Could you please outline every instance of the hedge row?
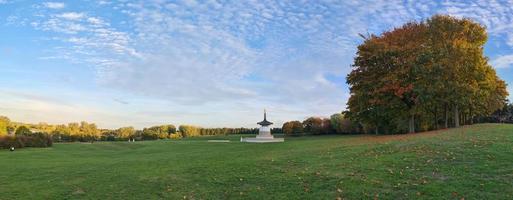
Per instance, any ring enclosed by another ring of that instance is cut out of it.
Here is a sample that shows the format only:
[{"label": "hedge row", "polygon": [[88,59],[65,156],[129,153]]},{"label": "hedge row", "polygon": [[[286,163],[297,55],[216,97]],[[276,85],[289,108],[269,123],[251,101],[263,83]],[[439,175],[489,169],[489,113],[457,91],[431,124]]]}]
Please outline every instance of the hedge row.
[{"label": "hedge row", "polygon": [[43,133],[32,133],[34,134],[27,135],[5,136],[1,136],[0,139],[0,148],[7,149],[12,147],[16,148],[31,147],[50,147],[54,144],[53,143],[52,137],[47,134]]}]

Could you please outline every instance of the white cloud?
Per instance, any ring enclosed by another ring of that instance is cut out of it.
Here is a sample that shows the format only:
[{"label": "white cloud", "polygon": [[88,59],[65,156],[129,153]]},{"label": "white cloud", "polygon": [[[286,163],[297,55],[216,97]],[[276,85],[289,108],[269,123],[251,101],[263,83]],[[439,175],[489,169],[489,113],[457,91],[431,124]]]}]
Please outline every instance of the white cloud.
[{"label": "white cloud", "polygon": [[99,67],[116,63],[118,57],[127,56],[139,57],[141,56],[136,50],[131,47],[129,34],[116,30],[102,18],[94,16],[88,16],[82,12],[69,12],[56,15],[48,15],[40,21],[31,22],[32,26],[37,29],[57,33],[62,33],[66,35],[52,37],[51,40],[68,43],[66,46],[60,46],[54,49],[49,56],[43,56],[40,58],[48,59],[65,58],[73,61],[73,62],[94,64]]},{"label": "white cloud", "polygon": [[496,68],[508,68],[513,66],[513,55],[503,55],[505,56],[500,56],[495,59],[491,62],[491,65]]},{"label": "white cloud", "polygon": [[[153,5],[147,7],[131,6],[131,11],[138,37],[134,39],[137,49],[144,49],[144,59],[137,61],[122,61],[112,66],[105,66],[98,69],[99,79],[102,84],[109,86],[183,102],[201,104],[214,101],[236,101],[249,98],[259,98],[287,102],[291,101],[276,97],[276,93],[285,96],[290,94],[301,99],[319,99],[322,95],[312,92],[332,90],[333,86],[322,75],[333,73],[341,73],[346,67],[335,64],[339,53],[352,52],[343,49],[349,45],[344,38],[339,38],[331,33],[312,37],[310,42],[299,46],[304,49],[310,49],[321,56],[315,65],[313,61],[297,62],[293,60],[282,62],[284,58],[300,56],[301,52],[280,45],[287,40],[303,38],[304,34],[290,34],[291,39],[277,38],[272,40],[263,48],[252,48],[247,40],[258,39],[265,33],[264,24],[275,23],[267,20],[284,14],[284,11],[272,4],[259,3],[253,2],[252,7],[242,4],[228,5],[218,5],[214,7],[226,9],[226,13],[236,12],[229,17],[215,15],[202,5],[189,2],[189,6],[195,5],[194,9],[172,6],[173,14],[152,9]],[[245,80],[249,76],[259,76],[269,81],[277,82],[278,86],[269,88],[270,92],[258,87],[255,82]],[[322,16],[317,15],[314,20],[302,19],[310,25],[298,29],[320,30]],[[238,16],[247,13],[258,15],[253,23],[241,21]],[[327,92],[335,95],[327,95],[323,98],[338,98],[344,94],[340,92]],[[236,31],[228,31],[235,21],[244,27],[235,27]],[[290,81],[285,77],[295,74],[296,78],[304,81]],[[266,9],[266,13],[259,14],[254,8]],[[309,85],[306,91],[301,84]],[[185,17],[191,15],[199,15],[195,18]],[[172,15],[179,12],[183,17]],[[303,12],[296,15],[304,17]],[[284,27],[284,31],[292,27]],[[203,19],[196,22],[196,18]],[[294,66],[288,63],[295,62]],[[336,46],[342,44],[341,48]],[[313,85],[308,82],[313,81]]]},{"label": "white cloud", "polygon": [[51,9],[61,9],[65,7],[65,4],[61,2],[47,2],[43,3],[44,6]]},{"label": "white cloud", "polygon": [[65,13],[64,13],[57,15],[60,19],[61,18],[68,20],[79,20],[85,17],[85,14],[83,13],[71,12],[67,12]]},{"label": "white cloud", "polygon": [[104,19],[103,21],[102,19],[95,17],[89,17],[88,16],[87,21],[93,25],[99,26],[104,25],[105,25]]},{"label": "white cloud", "polygon": [[52,18],[45,21],[39,22],[34,22],[30,24],[35,28],[47,31],[52,31],[60,33],[75,34],[79,32],[84,31],[87,29],[84,25],[73,21],[64,21],[59,18]]},{"label": "white cloud", "polygon": [[96,4],[103,5],[107,5],[112,3],[110,1],[100,0],[96,2],[98,3]]},{"label": "white cloud", "polygon": [[[226,2],[214,0],[202,1],[185,0],[172,3],[161,1],[112,1],[112,15],[123,17],[123,22],[112,21],[105,15],[87,10],[57,14],[50,12],[43,17],[38,17],[31,25],[37,29],[56,34],[51,39],[62,43],[50,55],[42,58],[62,58],[94,66],[97,80],[100,86],[173,103],[174,107],[190,108],[195,106],[217,114],[246,110],[257,113],[264,107],[284,113],[283,118],[296,119],[311,115],[326,115],[343,110],[348,97],[343,78],[347,73],[360,40],[358,33],[378,34],[408,21],[424,19],[438,13],[471,18],[486,25],[491,35],[513,38],[513,2],[484,1],[464,2],[440,2],[428,0],[411,1],[393,0],[327,1],[236,1]],[[513,55],[500,56],[492,62],[493,67],[503,68],[513,64]],[[182,110],[183,117],[190,116],[192,121],[199,116]],[[148,117],[160,109],[140,111]],[[513,46],[513,42],[505,44]],[[164,116],[170,113],[160,113]]]}]

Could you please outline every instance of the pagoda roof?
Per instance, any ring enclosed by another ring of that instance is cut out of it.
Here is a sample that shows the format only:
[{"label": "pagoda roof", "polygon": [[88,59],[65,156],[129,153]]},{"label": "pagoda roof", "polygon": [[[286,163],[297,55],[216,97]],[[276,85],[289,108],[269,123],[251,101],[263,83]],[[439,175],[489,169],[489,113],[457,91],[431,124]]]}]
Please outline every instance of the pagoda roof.
[{"label": "pagoda roof", "polygon": [[264,120],[260,122],[256,123],[259,125],[264,126],[268,126],[274,124],[271,122],[267,121],[266,116],[266,112],[264,109]]}]

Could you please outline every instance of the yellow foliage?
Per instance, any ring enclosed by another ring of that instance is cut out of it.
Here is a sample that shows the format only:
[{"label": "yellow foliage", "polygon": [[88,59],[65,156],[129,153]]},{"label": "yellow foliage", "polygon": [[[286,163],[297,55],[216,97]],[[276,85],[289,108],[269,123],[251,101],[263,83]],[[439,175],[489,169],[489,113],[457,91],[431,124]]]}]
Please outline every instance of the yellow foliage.
[{"label": "yellow foliage", "polygon": [[182,137],[181,133],[177,132],[179,133],[171,134],[170,133],[169,138],[172,139],[181,139]]}]

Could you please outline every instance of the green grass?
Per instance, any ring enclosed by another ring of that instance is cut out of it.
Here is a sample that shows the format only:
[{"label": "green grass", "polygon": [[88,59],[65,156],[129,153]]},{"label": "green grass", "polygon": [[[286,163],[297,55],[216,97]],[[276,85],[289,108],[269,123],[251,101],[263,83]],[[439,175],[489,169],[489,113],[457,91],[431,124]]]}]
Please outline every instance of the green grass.
[{"label": "green grass", "polygon": [[[84,144],[56,144],[50,149],[20,149],[14,152],[0,150],[0,199],[218,199],[335,199],[339,197],[343,199],[464,199],[513,199],[513,125],[482,124],[458,129],[417,134],[386,136],[328,136],[287,138],[285,143],[263,144],[239,143],[240,136],[206,137],[177,141],[153,141],[132,143],[124,142]],[[231,143],[206,143],[206,139],[231,139]]]}]

